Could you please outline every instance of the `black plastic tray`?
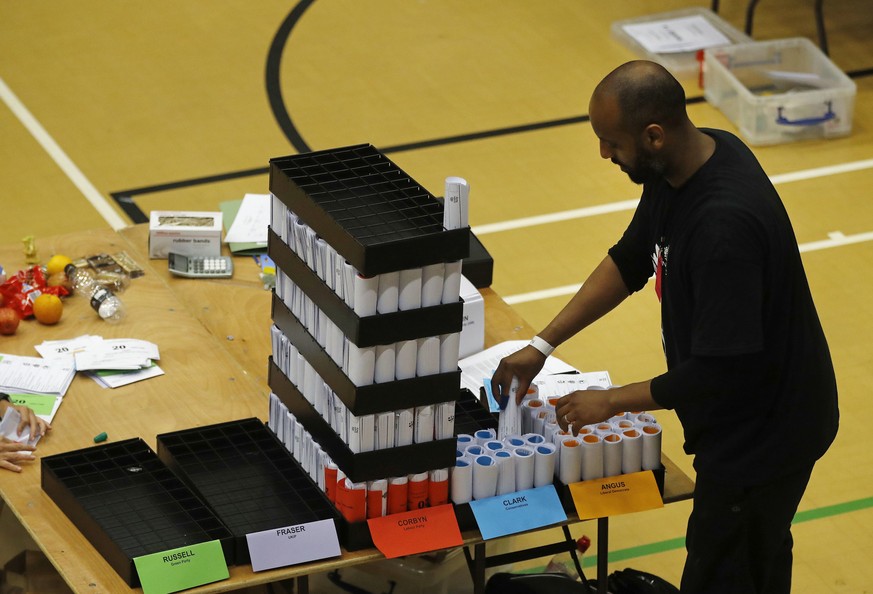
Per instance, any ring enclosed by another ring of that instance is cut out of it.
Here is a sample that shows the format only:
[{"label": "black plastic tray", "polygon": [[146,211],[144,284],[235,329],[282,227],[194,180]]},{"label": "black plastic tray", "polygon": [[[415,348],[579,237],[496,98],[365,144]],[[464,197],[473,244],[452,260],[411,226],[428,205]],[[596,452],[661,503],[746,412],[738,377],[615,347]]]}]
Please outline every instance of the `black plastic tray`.
[{"label": "black plastic tray", "polygon": [[250,418],[241,420],[157,435],[158,457],[204,500],[233,535],[237,564],[250,562],[246,534],[326,519],[336,519],[339,514],[300,468],[285,447],[259,419]]},{"label": "black plastic tray", "polygon": [[360,347],[365,347],[458,332],[462,331],[463,313],[462,301],[404,311],[360,317],[323,281],[309,267],[271,228],[268,234],[268,254],[280,270],[292,279],[297,286],[334,322],[353,343]]},{"label": "black plastic tray", "polygon": [[43,489],[128,585],[135,588],[140,584],[133,558],[219,539],[228,565],[235,563],[230,533],[207,506],[170,471],[142,439],[136,438],[45,457],[41,461],[41,480]]},{"label": "black plastic tray", "polygon": [[269,384],[271,389],[339,467],[354,483],[418,473],[433,469],[446,468],[455,465],[456,439],[451,438],[369,452],[353,453],[328,423],[315,409],[271,359],[269,367]]},{"label": "black plastic tray", "polygon": [[367,276],[443,262],[461,260],[469,254],[469,228],[446,230],[442,226],[443,206],[437,199],[371,144],[356,145],[271,159],[269,190],[360,272]]},{"label": "black plastic tray", "polygon": [[456,398],[460,385],[460,370],[358,387],[349,379],[274,292],[271,317],[276,326],[283,332],[321,377],[340,398],[350,411],[357,416],[403,409],[449,401]]}]

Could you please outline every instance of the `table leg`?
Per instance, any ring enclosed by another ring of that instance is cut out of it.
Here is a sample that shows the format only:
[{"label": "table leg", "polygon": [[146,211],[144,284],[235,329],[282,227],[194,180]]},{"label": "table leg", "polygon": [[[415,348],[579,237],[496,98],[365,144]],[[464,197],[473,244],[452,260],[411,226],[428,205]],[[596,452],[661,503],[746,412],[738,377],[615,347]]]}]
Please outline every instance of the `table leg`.
[{"label": "table leg", "polygon": [[607,594],[608,564],[608,540],[609,536],[608,517],[597,519],[597,590],[598,594]]}]

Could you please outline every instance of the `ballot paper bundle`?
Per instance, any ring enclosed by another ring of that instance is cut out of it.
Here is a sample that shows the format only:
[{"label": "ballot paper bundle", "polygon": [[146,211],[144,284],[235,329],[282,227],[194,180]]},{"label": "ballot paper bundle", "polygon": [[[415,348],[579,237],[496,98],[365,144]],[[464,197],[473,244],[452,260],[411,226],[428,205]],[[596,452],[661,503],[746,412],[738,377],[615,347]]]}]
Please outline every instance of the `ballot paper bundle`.
[{"label": "ballot paper bundle", "polygon": [[35,347],[44,359],[56,361],[72,361],[75,370],[83,372],[103,387],[115,388],[158,376],[164,373],[155,363],[160,357],[158,346],[148,341],[130,338],[108,339],[93,335],[83,335],[72,339],[51,341],[45,341]]},{"label": "ballot paper bundle", "polygon": [[[369,144],[274,159],[271,163],[270,255],[276,265],[276,287],[273,306],[270,427],[350,522],[362,521],[373,514],[417,508],[441,498],[431,488],[443,489],[448,500],[448,468],[453,461],[455,404],[460,392],[459,348],[464,309],[460,300],[461,261],[470,250],[465,205],[470,187],[460,178],[446,179],[446,207]],[[335,477],[325,482],[325,470],[333,468]]]},{"label": "ballot paper bundle", "polygon": [[[497,431],[490,429],[478,430],[474,435],[462,434],[457,437],[457,456],[455,465],[451,470],[450,490],[452,503],[457,504],[552,484],[555,479],[565,484],[660,468],[661,427],[649,413],[625,413],[602,423],[580,427],[577,436],[561,430],[555,420],[553,405],[538,399],[525,400],[522,416],[528,419],[526,433],[506,436],[498,439]],[[542,422],[532,422],[534,416]]]}]

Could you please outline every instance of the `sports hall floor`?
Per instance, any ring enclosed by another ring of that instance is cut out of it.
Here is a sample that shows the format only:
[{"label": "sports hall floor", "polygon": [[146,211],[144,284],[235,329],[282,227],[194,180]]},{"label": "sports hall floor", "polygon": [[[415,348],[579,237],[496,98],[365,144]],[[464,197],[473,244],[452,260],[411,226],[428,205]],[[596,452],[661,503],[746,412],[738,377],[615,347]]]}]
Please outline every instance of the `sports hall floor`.
[{"label": "sports hall floor", "polygon": [[[0,5],[0,239],[4,243],[105,226],[118,228],[141,221],[150,210],[216,210],[219,202],[269,190],[266,168],[271,157],[367,142],[379,147],[429,191],[440,196],[445,176],[464,176],[471,184],[470,222],[495,260],[494,287],[537,329],[547,323],[623,230],[640,191],[614,165],[599,158],[597,142],[585,118],[590,92],[604,74],[635,55],[610,36],[610,24],[616,20],[710,3],[700,0],[547,0],[229,0],[197,1],[1,0]],[[873,11],[865,0],[830,0],[823,4],[831,58],[858,83],[853,130],[849,137],[754,148],[790,211],[838,372],[843,423],[837,441],[817,468],[794,525],[796,594],[873,592],[873,470],[869,419],[873,417],[873,298],[873,196]],[[648,287],[617,311],[559,349],[561,357],[582,370],[608,370],[617,385],[652,376],[663,371],[656,297]],[[678,584],[684,558],[683,537],[690,504],[677,503],[660,510],[615,518],[611,525],[611,567],[648,569]],[[802,36],[816,40],[812,0],[765,0],[758,5],[752,37],[758,40]],[[661,413],[665,452],[690,474],[691,462],[682,452],[681,429],[671,413]],[[736,129],[718,110],[702,101],[691,101],[688,112],[698,125]],[[743,28],[746,0],[721,0],[720,15],[737,28]],[[702,96],[694,80],[684,82],[689,99]],[[313,581],[315,592],[340,591],[323,581]],[[573,532],[595,534],[592,525],[582,523]],[[384,579],[372,592],[387,592]]]}]

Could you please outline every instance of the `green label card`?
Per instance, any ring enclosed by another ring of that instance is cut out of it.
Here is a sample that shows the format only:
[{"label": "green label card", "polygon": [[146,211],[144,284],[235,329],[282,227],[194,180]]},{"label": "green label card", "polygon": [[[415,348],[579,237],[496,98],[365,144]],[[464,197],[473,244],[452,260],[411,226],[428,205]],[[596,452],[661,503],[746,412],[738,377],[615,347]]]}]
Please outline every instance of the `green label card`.
[{"label": "green label card", "polygon": [[140,580],[144,594],[167,594],[228,578],[229,573],[220,542],[215,540],[133,558]]},{"label": "green label card", "polygon": [[10,399],[14,404],[27,406],[33,410],[35,414],[39,415],[48,416],[53,412],[55,403],[60,397],[51,395],[37,394],[19,394],[10,394]]}]

